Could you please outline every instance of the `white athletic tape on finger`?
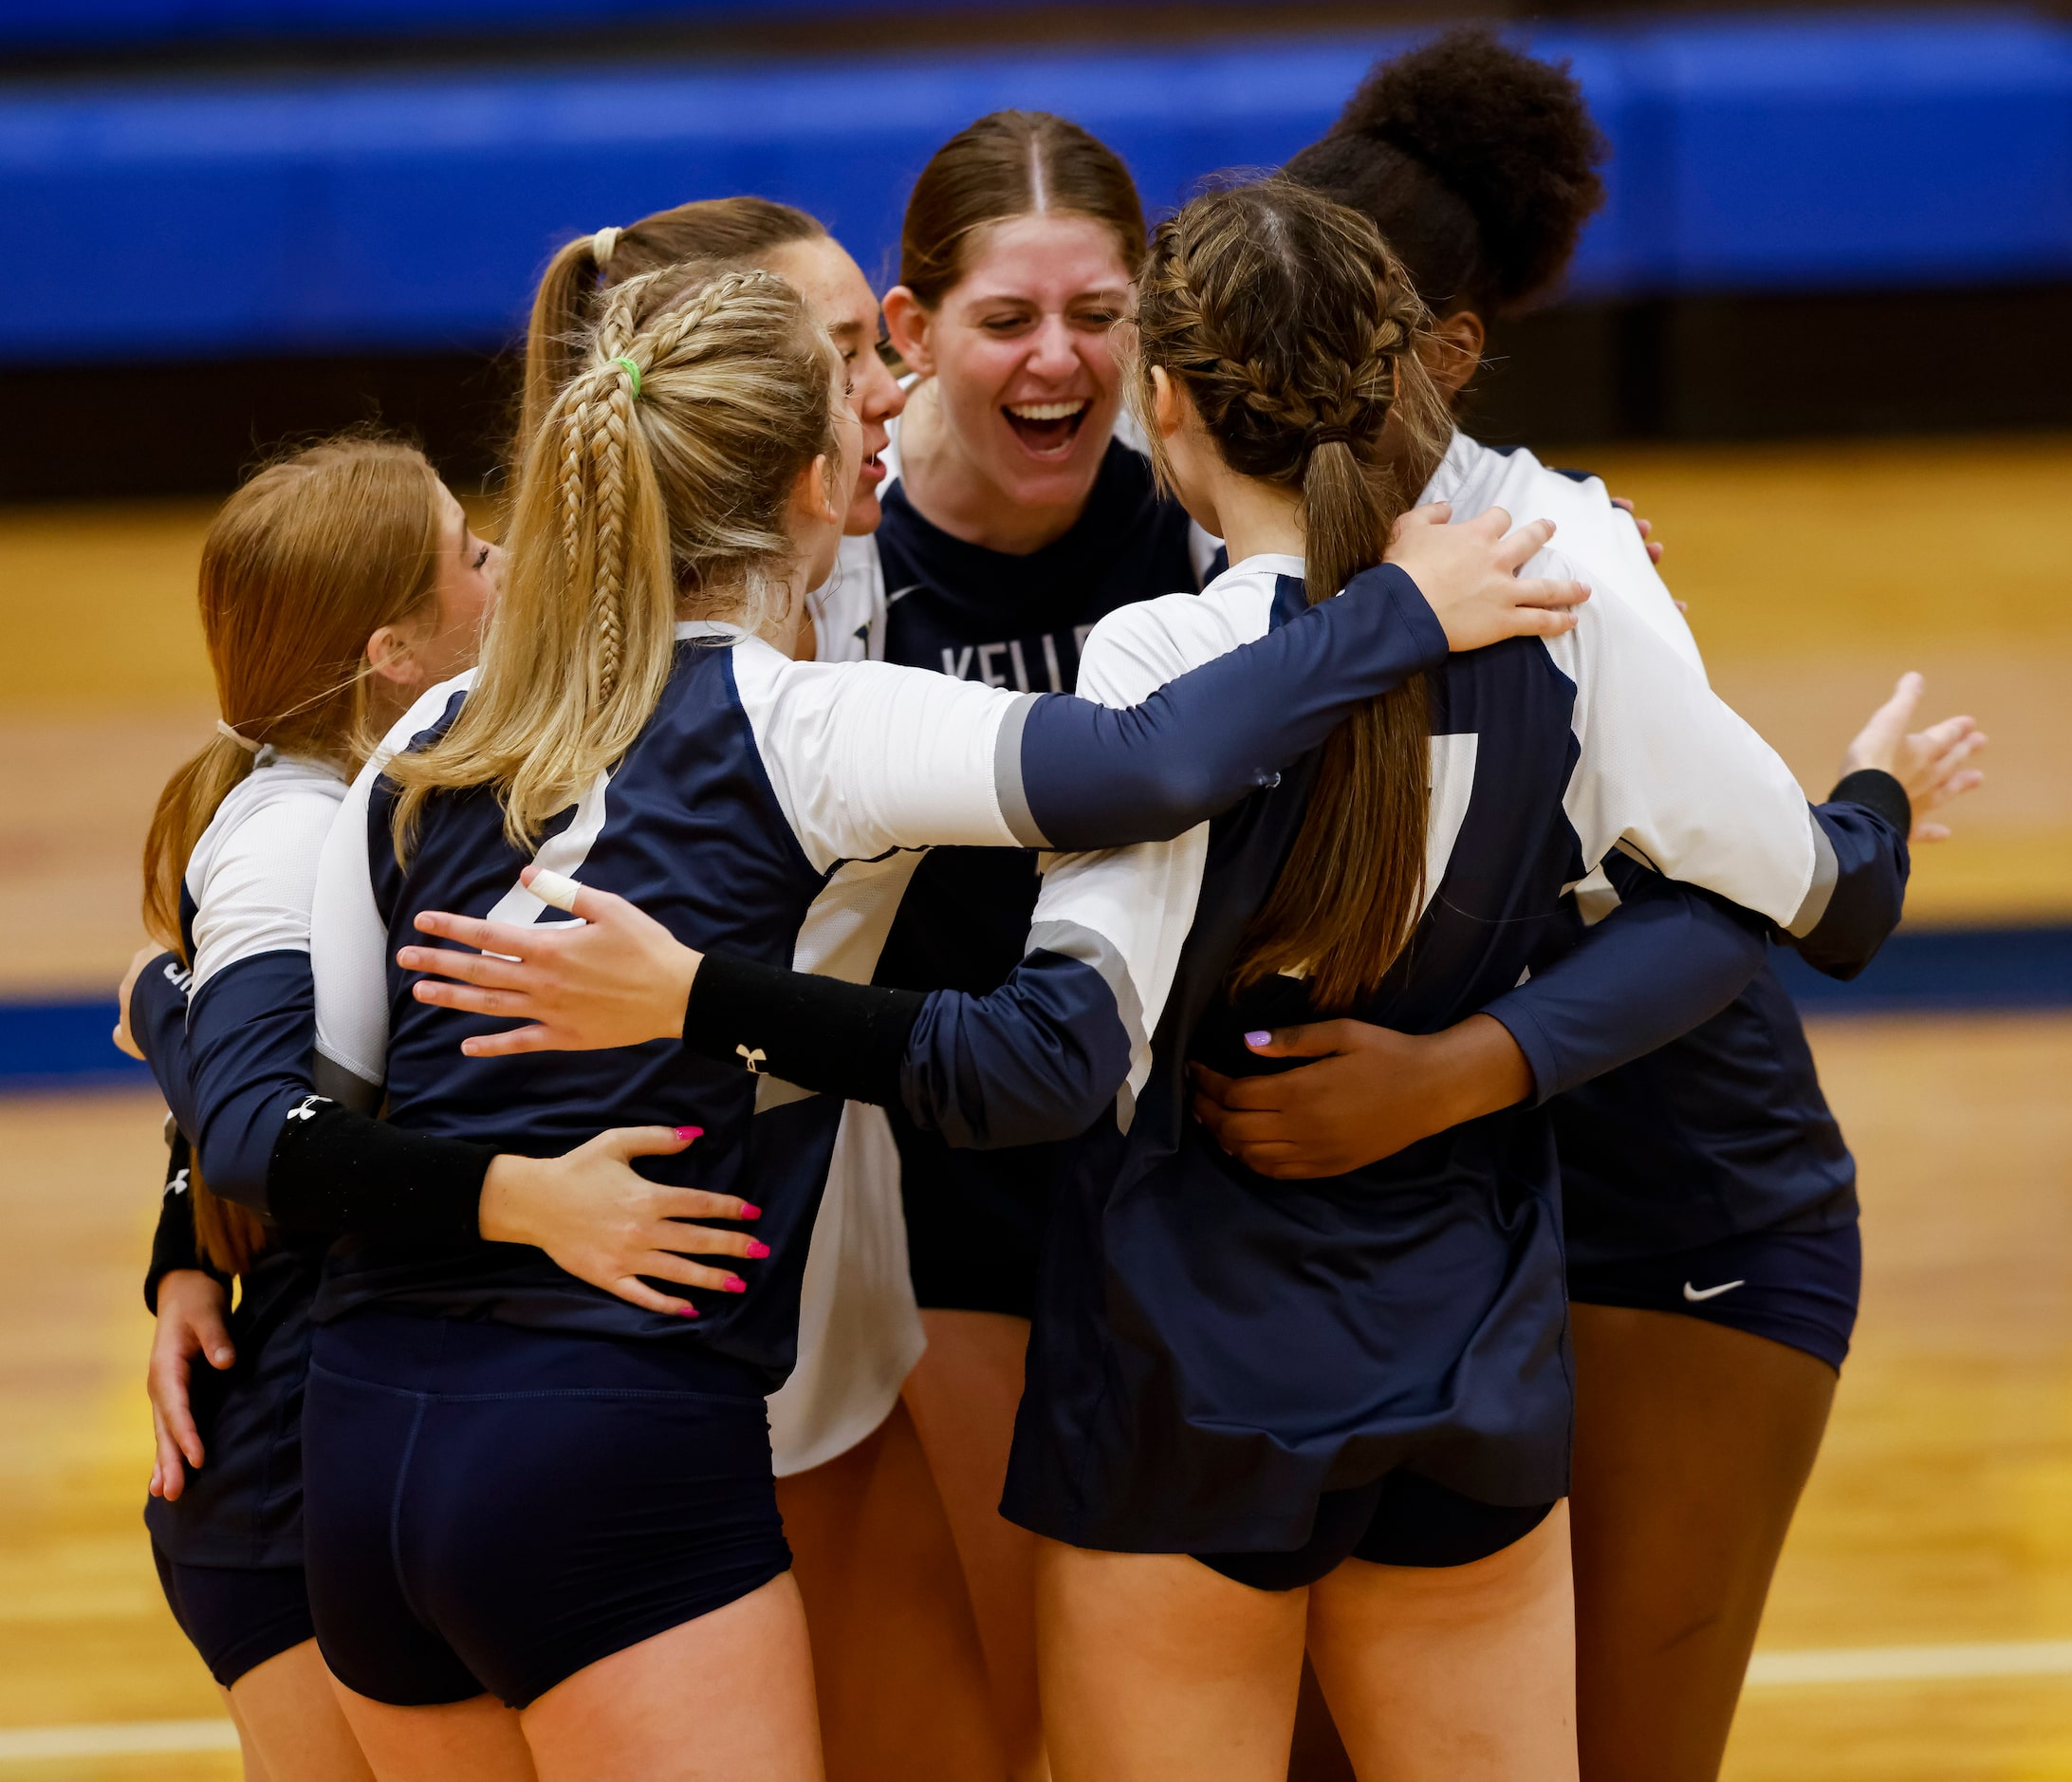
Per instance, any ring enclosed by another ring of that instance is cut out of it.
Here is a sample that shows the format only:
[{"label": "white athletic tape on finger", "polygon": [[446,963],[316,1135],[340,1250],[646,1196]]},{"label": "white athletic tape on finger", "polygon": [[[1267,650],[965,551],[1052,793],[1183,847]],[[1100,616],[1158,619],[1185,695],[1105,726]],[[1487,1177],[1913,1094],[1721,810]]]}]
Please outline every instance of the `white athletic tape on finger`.
[{"label": "white athletic tape on finger", "polygon": [[536,873],[528,887],[542,901],[569,913],[574,914],[576,897],[582,888],[575,879],[544,869]]}]

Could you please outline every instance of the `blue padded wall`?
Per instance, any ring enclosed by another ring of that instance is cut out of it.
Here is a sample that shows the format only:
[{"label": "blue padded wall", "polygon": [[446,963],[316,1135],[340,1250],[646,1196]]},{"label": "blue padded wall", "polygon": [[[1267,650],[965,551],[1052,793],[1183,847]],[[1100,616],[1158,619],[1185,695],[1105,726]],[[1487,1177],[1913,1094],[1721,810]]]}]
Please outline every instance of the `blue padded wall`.
[{"label": "blue padded wall", "polygon": [[[0,49],[110,48],[143,49],[167,46],[308,38],[348,39],[490,31],[502,33],[664,21],[738,25],[817,14],[870,14],[885,10],[885,0],[7,0],[0,7]],[[1031,0],[899,0],[900,9],[983,12],[1030,9]]]},{"label": "blue padded wall", "polygon": [[[513,335],[543,260],[561,239],[691,197],[751,191],[801,204],[825,219],[875,276],[890,269],[905,192],[934,147],[974,116],[1005,104],[1051,108],[1078,119],[1126,156],[1154,209],[1177,203],[1212,169],[1273,165],[1325,128],[1369,62],[1408,39],[1369,38],[712,67],[301,79],[293,82],[0,87],[0,213],[20,251],[0,288],[0,359],[17,363],[352,348],[431,349],[494,345]],[[1614,147],[1611,205],[1587,234],[1574,278],[1579,294],[1831,288],[2058,278],[2072,273],[2072,28],[2011,13],[1747,21],[1538,33],[1533,47],[1571,58]]]}]

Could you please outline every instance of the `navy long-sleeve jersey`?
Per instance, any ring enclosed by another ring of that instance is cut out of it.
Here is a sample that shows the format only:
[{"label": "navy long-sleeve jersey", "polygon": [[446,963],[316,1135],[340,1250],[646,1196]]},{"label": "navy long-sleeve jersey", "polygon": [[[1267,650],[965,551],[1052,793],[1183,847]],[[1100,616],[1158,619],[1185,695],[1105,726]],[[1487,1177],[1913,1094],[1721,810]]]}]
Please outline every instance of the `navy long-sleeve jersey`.
[{"label": "navy long-sleeve jersey", "polygon": [[[659,707],[631,750],[552,824],[535,857],[542,864],[638,901],[692,946],[867,981],[916,853],[933,845],[1102,847],[1181,830],[1276,777],[1276,766],[1316,745],[1348,710],[1445,658],[1446,637],[1407,577],[1385,567],[1302,622],[1119,711],[1057,695],[1025,695],[881,664],[799,663],[726,628],[680,626],[675,666]],[[459,1042],[496,1023],[417,1002],[392,956],[420,909],[440,908],[522,921],[555,919],[516,879],[527,858],[504,838],[501,809],[490,788],[431,800],[407,867],[398,865],[389,829],[394,789],[380,771],[394,748],[438,733],[466,696],[463,684],[421,700],[355,783],[325,849],[312,923],[319,1054],[366,1084],[384,1086],[392,1123],[533,1155],[556,1154],[611,1125],[696,1122],[706,1134],[689,1152],[647,1165],[658,1179],[741,1194],[765,1209],[757,1229],[773,1254],[746,1270],[746,1294],[694,1294],[695,1323],[641,1310],[567,1275],[535,1250],[472,1239],[426,1244],[400,1234],[346,1238],[334,1252],[318,1316],[336,1317],[369,1303],[632,1338],[699,1341],[780,1382],[793,1361],[801,1272],[842,1105],[758,1072],[752,1048],[742,1049],[749,1075],[690,1058],[674,1043],[613,1052],[470,1059]]]},{"label": "navy long-sleeve jersey", "polygon": [[[145,971],[132,998],[132,1027],[211,1190],[263,1212],[268,1159],[284,1120],[308,1094],[314,1020],[309,952],[309,912],[322,844],[346,789],[336,770],[324,763],[281,756],[255,770],[227,795],[186,864],[180,915],[191,974],[167,954]],[[192,1400],[208,1455],[177,1502],[151,1499],[145,1517],[158,1547],[179,1563],[241,1568],[287,1567],[301,1563],[300,1405],[309,1343],[309,1318],[328,1238],[275,1228],[266,1250],[244,1275],[229,1325],[238,1359],[226,1374],[196,1364]]]},{"label": "navy long-sleeve jersey", "polygon": [[[959,1144],[1011,1144],[1092,1127],[1078,1142],[1047,1267],[1006,1506],[1019,1521],[1067,1542],[1137,1550],[1284,1549],[1306,1539],[1316,1497],[1402,1464],[1489,1502],[1543,1502],[1565,1492],[1569,1401],[1557,1182],[1548,1120],[1531,1108],[1475,1122],[1336,1181],[1268,1183],[1220,1154],[1184,1115],[1188,1056],[1237,1072],[1261,1067],[1237,1040],[1243,1029],[1309,1018],[1301,980],[1280,977],[1230,1007],[1221,993],[1243,926],[1268,891],[1301,821],[1307,776],[1296,774],[1173,842],[1063,861],[1048,873],[1022,968],[993,996],[931,996],[913,1030],[902,1091],[910,1114]],[[1425,909],[1409,947],[1361,1018],[1429,1032],[1491,1003],[1574,941],[1565,898],[1615,846],[1825,947],[1884,918],[1891,856],[1858,857],[1831,816],[1811,810],[1782,764],[1630,607],[1600,599],[1568,639],[1509,643],[1452,659],[1431,678],[1434,777]],[[1263,558],[1236,566],[1200,595],[1125,608],[1088,640],[1085,690],[1117,700],[1285,624],[1304,609],[1299,561]]]},{"label": "navy long-sleeve jersey", "polygon": [[[1692,914],[1666,907],[1644,873],[1617,869],[1581,896],[1594,918],[1623,900],[1618,920],[1598,925],[1575,956],[1491,1006],[1527,1053],[1542,1102],[1549,1099],[1561,1156],[1568,1257],[1579,1269],[1679,1252],[1751,1232],[1829,1230],[1856,1217],[1856,1167],[1823,1097],[1800,1016],[1761,945],[1737,969],[1716,926],[1701,937],[1690,930]],[[1701,656],[1628,516],[1612,508],[1600,478],[1544,467],[1529,452],[1494,450],[1458,434],[1423,498],[1451,500],[1462,518],[1494,506],[1557,520],[1557,546],[1588,563],[1599,598],[1624,599],[1701,676]],[[1847,978],[1862,971],[1900,918],[1909,865],[1903,817],[1841,797],[1820,807],[1839,857],[1860,888],[1877,890],[1859,919],[1795,937],[1779,934],[1822,972]],[[1742,974],[1726,1002],[1703,1010],[1699,1024],[1656,1022],[1656,1044],[1632,1050],[1614,1013],[1658,999],[1664,973],[1704,961],[1700,975],[1716,987]]]}]

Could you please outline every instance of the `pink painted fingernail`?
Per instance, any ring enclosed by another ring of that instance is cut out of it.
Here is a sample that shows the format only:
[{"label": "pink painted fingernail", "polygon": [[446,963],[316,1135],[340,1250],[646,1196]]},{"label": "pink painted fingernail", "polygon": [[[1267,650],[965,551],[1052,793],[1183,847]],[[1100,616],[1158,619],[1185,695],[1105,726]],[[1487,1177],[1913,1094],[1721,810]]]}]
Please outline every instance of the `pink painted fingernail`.
[{"label": "pink painted fingernail", "polygon": [[1273,1036],[1269,1030],[1248,1031],[1244,1036],[1247,1046],[1257,1048],[1270,1045]]},{"label": "pink painted fingernail", "polygon": [[767,1257],[770,1254],[769,1246],[758,1240],[750,1240],[745,1253],[749,1259],[759,1259]]},{"label": "pink painted fingernail", "polygon": [[762,1209],[758,1206],[744,1201],[741,1205],[740,1216],[744,1218],[757,1218],[761,1216]]},{"label": "pink painted fingernail", "polygon": [[746,1291],[746,1282],[739,1277],[729,1276],[724,1285],[724,1290],[737,1293]]},{"label": "pink painted fingernail", "polygon": [[693,1125],[686,1125],[674,1128],[676,1139],[687,1143],[703,1135],[704,1128]]},{"label": "pink painted fingernail", "polygon": [[689,1319],[694,1319],[700,1315],[695,1308],[687,1303],[679,1303],[677,1309],[677,1315]]}]

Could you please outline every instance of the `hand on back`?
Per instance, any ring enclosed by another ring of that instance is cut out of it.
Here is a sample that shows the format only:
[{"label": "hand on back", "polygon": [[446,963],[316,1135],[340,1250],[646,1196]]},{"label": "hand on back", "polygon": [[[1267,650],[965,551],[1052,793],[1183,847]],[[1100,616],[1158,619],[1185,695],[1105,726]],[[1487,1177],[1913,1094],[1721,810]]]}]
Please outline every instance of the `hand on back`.
[{"label": "hand on back", "polygon": [[480,1214],[480,1233],[490,1241],[534,1244],[569,1273],[644,1309],[690,1319],[699,1314],[686,1299],[650,1285],[659,1280],[722,1292],[743,1292],[747,1283],[736,1273],[690,1260],[694,1254],[720,1254],[753,1260],[768,1255],[768,1248],[747,1232],[689,1223],[694,1219],[753,1220],[761,1209],[731,1196],[654,1182],[632,1169],[635,1157],[678,1154],[701,1134],[701,1127],[625,1127],[605,1132],[560,1158],[541,1160],[499,1155],[485,1180]]},{"label": "hand on back", "polygon": [[1534,520],[1513,530],[1508,513],[1497,507],[1458,525],[1450,525],[1451,505],[1439,502],[1413,510],[1397,521],[1385,559],[1410,575],[1443,627],[1452,651],[1473,650],[1517,636],[1554,638],[1574,628],[1577,607],[1589,598],[1588,586],[1573,580],[1522,577],[1519,572],[1546,544],[1556,531],[1552,521]]},{"label": "hand on back", "polygon": [[[419,1002],[530,1023],[503,1032],[471,1037],[461,1047],[471,1057],[499,1056],[536,1050],[609,1049],[681,1035],[693,978],[702,956],[675,940],[667,928],[629,901],[611,893],[577,886],[571,908],[579,922],[520,925],[423,911],[415,919],[417,931],[479,951],[415,945],[398,950],[398,963],[406,971],[429,974],[412,988]],[[527,866],[521,880],[533,885],[540,868]]]}]

